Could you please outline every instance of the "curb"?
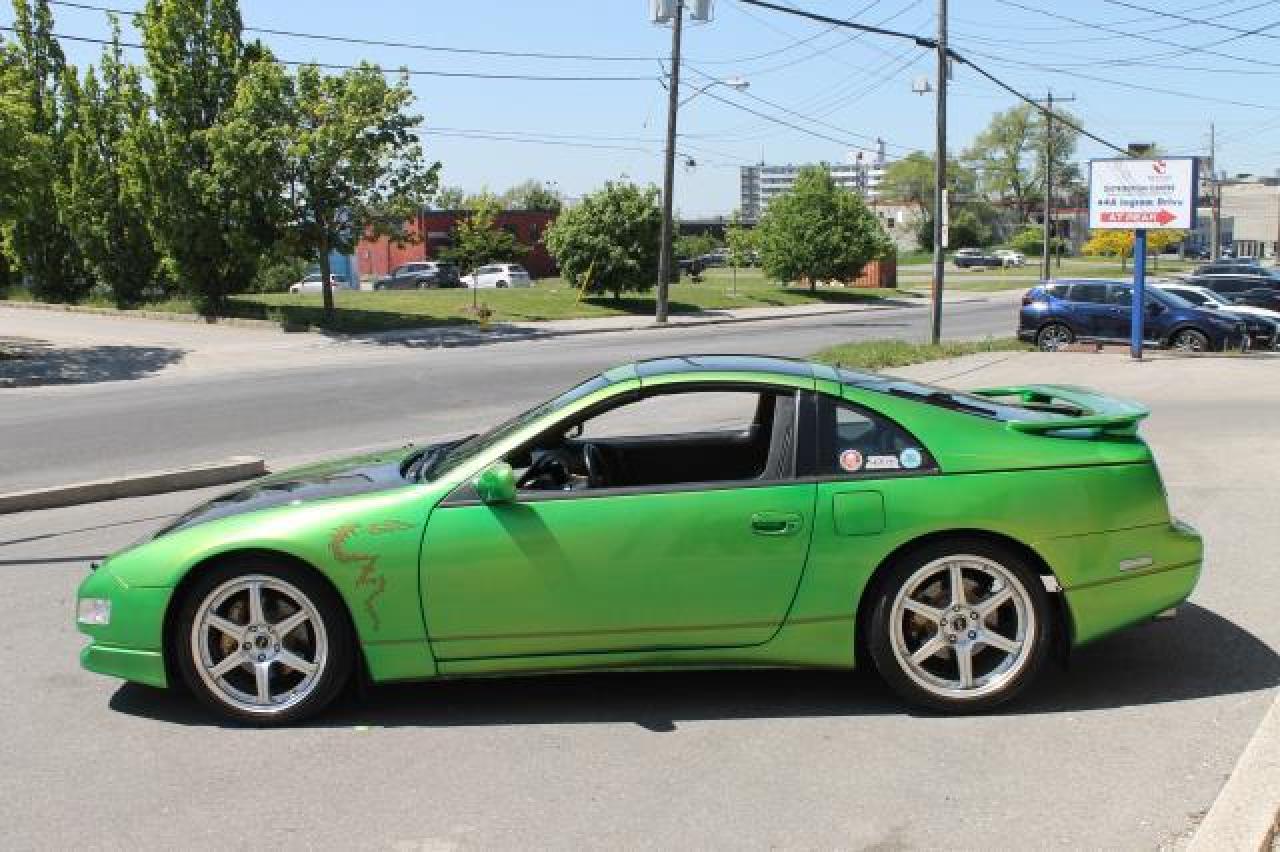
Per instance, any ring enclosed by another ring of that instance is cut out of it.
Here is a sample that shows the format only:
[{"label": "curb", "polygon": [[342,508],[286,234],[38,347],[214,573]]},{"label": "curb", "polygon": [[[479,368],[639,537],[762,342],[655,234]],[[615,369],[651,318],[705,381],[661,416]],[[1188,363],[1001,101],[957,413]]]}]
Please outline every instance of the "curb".
[{"label": "curb", "polygon": [[0,515],[42,509],[57,508],[119,498],[153,495],[229,483],[261,476],[267,472],[264,459],[255,457],[239,456],[217,462],[170,470],[147,472],[108,479],[9,493],[0,495]]},{"label": "curb", "polygon": [[1280,831],[1280,692],[1261,722],[1205,818],[1195,833],[1188,847],[1189,852],[1262,852],[1269,849]]}]

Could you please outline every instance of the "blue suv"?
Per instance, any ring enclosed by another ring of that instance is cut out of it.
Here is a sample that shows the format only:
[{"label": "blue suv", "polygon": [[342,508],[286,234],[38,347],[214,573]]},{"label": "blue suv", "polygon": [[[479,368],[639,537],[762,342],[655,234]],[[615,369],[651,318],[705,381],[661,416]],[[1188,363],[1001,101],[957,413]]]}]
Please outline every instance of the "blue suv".
[{"label": "blue suv", "polygon": [[[1130,340],[1133,287],[1130,281],[1082,279],[1045,282],[1027,292],[1023,297],[1018,334],[1020,340],[1035,343],[1042,351],[1056,351],[1076,341],[1122,343]],[[1144,338],[1148,344],[1189,352],[1247,350],[1250,341],[1245,324],[1241,319],[1201,309],[1175,295],[1148,286],[1145,292]]]}]

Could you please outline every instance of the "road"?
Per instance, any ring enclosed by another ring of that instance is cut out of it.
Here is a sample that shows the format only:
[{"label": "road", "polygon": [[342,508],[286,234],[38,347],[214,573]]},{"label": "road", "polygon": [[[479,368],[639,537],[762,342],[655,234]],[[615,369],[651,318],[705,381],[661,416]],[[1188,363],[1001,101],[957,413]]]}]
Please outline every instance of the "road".
[{"label": "road", "polygon": [[[1024,698],[1002,712],[971,718],[939,718],[908,713],[872,676],[832,672],[705,672],[590,675],[446,682],[378,688],[306,727],[272,732],[219,727],[182,698],[80,672],[75,663],[80,640],[71,623],[74,589],[90,559],[123,546],[204,495],[197,492],[0,517],[0,623],[6,625],[0,696],[0,817],[10,848],[80,845],[107,848],[335,847],[434,850],[461,848],[597,848],[1152,849],[1184,839],[1220,787],[1280,684],[1276,506],[1280,501],[1280,473],[1270,427],[1280,416],[1279,362],[1241,359],[1155,360],[1138,366],[1108,355],[999,356],[913,369],[913,376],[967,386],[1036,379],[1088,384],[1148,402],[1155,412],[1143,431],[1159,456],[1174,512],[1196,524],[1207,537],[1208,559],[1202,584],[1178,618],[1131,629],[1077,652],[1067,670],[1051,667]],[[515,377],[488,381],[542,383],[514,362]],[[378,423],[379,411],[355,410]]]},{"label": "road", "polygon": [[[87,355],[64,371],[88,377],[82,384],[0,390],[0,492],[251,454],[286,462],[339,450],[475,431],[609,366],[644,357],[687,352],[745,352],[802,356],[833,343],[879,338],[921,339],[926,334],[927,308],[909,307],[801,319],[569,336],[446,349],[417,347],[410,343],[330,341],[323,337],[134,320],[130,333],[153,336],[149,345],[118,346],[100,336],[128,321],[0,311],[0,330],[22,331],[36,320],[91,329],[91,342],[115,365],[113,375]],[[988,301],[962,302],[947,306],[945,334],[953,339],[1009,335],[1013,332],[1013,301],[1005,293]]]}]

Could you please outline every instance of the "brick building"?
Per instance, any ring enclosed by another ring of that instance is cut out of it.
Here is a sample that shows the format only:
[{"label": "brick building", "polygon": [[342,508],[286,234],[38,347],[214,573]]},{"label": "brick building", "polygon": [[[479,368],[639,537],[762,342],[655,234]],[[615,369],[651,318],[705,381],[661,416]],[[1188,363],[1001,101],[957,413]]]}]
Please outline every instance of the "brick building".
[{"label": "brick building", "polygon": [[[470,214],[465,210],[423,210],[410,222],[407,230],[414,237],[413,241],[400,244],[386,237],[362,239],[356,248],[355,255],[359,276],[363,280],[386,275],[403,263],[433,259],[452,245],[452,231],[457,222]],[[531,249],[520,261],[535,278],[556,275],[557,268],[542,242],[542,237],[555,215],[548,211],[512,210],[499,212],[495,225],[512,233],[518,241]]]}]

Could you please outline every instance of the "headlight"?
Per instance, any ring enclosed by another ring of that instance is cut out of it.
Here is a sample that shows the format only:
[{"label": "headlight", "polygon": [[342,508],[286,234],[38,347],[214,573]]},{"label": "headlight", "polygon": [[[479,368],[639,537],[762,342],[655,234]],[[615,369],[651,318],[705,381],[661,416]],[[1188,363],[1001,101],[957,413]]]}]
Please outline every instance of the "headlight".
[{"label": "headlight", "polygon": [[106,625],[110,624],[111,608],[111,603],[110,599],[94,598],[82,598],[78,600],[77,621],[82,624],[101,625]]}]

